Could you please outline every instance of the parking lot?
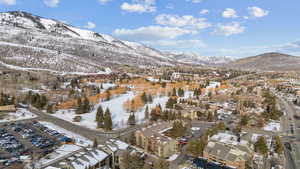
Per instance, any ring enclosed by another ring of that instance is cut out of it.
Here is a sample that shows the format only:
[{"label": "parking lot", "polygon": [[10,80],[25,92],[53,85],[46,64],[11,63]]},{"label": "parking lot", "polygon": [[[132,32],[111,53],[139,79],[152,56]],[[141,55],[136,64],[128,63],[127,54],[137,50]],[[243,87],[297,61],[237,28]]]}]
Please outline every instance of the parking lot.
[{"label": "parking lot", "polygon": [[73,142],[73,140],[54,130],[50,129],[36,121],[31,121],[33,122],[8,123],[0,125],[0,168],[9,168],[15,165],[19,165],[23,163],[22,158],[26,157],[30,159],[40,159],[38,158],[44,156],[49,153],[53,152],[56,148],[62,144],[68,144]]}]

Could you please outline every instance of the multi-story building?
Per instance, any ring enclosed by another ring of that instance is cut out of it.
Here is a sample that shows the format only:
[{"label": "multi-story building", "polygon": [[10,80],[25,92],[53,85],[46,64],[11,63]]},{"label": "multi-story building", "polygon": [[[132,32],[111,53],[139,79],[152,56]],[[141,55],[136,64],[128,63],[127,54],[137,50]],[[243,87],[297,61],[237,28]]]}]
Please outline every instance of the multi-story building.
[{"label": "multi-story building", "polygon": [[240,140],[238,137],[228,133],[219,133],[219,134],[212,136],[209,141],[208,144],[204,150],[203,155],[204,158],[211,162],[217,163],[221,165],[226,166],[233,168],[240,169],[245,169],[246,167],[246,162],[252,157],[253,153],[253,148],[251,148],[251,144],[244,140]]},{"label": "multi-story building", "polygon": [[164,122],[165,123],[161,123],[150,126],[141,130],[136,131],[135,135],[137,143],[137,145],[141,147],[147,152],[152,153],[160,157],[165,158],[169,157],[174,154],[178,152],[178,141],[169,137],[165,135],[164,136],[164,132],[172,128],[172,123]]},{"label": "multi-story building", "polygon": [[[198,119],[198,112],[203,112],[203,110],[199,107],[192,105],[185,104],[179,103],[176,104],[177,109],[175,109],[175,112],[178,113],[180,112],[182,117],[185,118],[187,118],[193,120]],[[179,106],[181,110],[178,110],[178,108]]]}]

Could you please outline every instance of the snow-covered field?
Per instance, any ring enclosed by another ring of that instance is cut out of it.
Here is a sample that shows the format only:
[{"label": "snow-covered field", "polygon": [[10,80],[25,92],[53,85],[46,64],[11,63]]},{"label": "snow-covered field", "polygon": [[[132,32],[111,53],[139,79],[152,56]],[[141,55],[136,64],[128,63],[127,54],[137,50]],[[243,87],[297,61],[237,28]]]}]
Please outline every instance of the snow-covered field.
[{"label": "snow-covered field", "polygon": [[[126,111],[123,107],[123,103],[130,99],[133,99],[135,96],[134,92],[130,91],[125,94],[120,95],[108,101],[102,102],[94,106],[94,108],[90,113],[84,114],[81,115],[82,119],[81,122],[73,122],[73,118],[77,115],[74,110],[60,110],[56,112],[53,116],[66,120],[78,125],[93,129],[97,129],[97,124],[95,121],[96,114],[97,108],[101,105],[104,111],[108,108],[109,108],[112,115],[112,118],[114,129],[123,128],[127,127],[127,121],[130,114],[126,112]],[[153,103],[149,104],[148,103],[149,110],[159,104],[161,104],[161,105],[164,110],[165,104],[166,103],[168,99],[167,95],[162,97],[157,97],[153,99]],[[142,123],[144,120],[144,113],[146,108],[146,104],[145,106],[135,113],[135,118],[136,116],[137,123]]]},{"label": "snow-covered field", "polygon": [[4,118],[0,120],[0,122],[9,122],[13,121],[22,120],[29,119],[37,117],[34,113],[31,112],[26,109],[22,108],[18,108],[16,112],[11,112],[7,114]]}]

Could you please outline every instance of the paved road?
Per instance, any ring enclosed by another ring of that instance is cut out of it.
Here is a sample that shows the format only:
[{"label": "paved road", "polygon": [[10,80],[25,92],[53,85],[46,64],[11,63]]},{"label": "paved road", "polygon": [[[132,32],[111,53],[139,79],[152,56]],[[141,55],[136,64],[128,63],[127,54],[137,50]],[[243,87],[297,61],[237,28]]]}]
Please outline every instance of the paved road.
[{"label": "paved road", "polygon": [[96,138],[98,139],[100,143],[103,142],[104,142],[108,139],[113,138],[117,138],[124,135],[127,135],[141,128],[143,126],[136,126],[120,130],[108,132],[98,131],[100,130],[94,130],[81,126],[77,125],[59,118],[52,116],[46,113],[40,111],[34,108],[31,108],[29,109],[39,117],[35,119],[37,120],[41,120],[50,122],[65,129],[83,136],[91,140],[93,140]]},{"label": "paved road", "polygon": [[[291,151],[285,147],[284,148],[286,160],[285,167],[287,169],[297,169],[300,164],[300,129],[298,128],[300,125],[300,120],[294,118],[294,115],[297,115],[297,112],[293,104],[287,101],[273,90],[272,91],[277,97],[279,101],[280,106],[284,109],[286,114],[281,120],[282,128],[283,128],[282,132],[287,135],[291,135],[291,137],[282,137],[282,139],[284,143],[286,142],[291,144],[292,150],[293,151]],[[295,132],[290,132],[293,130]]]},{"label": "paved road", "polygon": [[[214,124],[214,123],[199,121],[192,121],[192,127],[198,127],[201,129],[199,130],[194,132],[193,136],[189,141],[195,140],[200,138],[206,130]],[[170,163],[170,169],[177,169],[179,165],[183,163],[188,160],[189,156],[188,158],[187,149],[187,145],[184,145],[181,149],[181,153],[179,155],[175,160]]]}]

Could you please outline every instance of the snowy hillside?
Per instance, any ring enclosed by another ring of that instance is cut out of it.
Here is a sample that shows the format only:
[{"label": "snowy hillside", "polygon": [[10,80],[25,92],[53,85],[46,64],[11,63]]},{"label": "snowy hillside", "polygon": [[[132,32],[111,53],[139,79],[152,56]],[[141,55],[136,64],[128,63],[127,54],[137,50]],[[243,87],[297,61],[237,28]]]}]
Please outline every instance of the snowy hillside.
[{"label": "snowy hillside", "polygon": [[12,68],[15,66],[28,69],[44,69],[52,71],[75,72],[95,73],[104,71],[105,68],[120,64],[135,65],[147,65],[151,66],[160,65],[171,65],[169,66],[184,64],[210,64],[210,60],[204,59],[200,57],[183,54],[180,55],[167,53],[136,43],[118,40],[108,35],[97,33],[87,30],[80,29],[52,19],[47,19],[24,12],[15,11],[13,12],[0,13],[0,50],[1,54],[0,59],[0,65]]}]

